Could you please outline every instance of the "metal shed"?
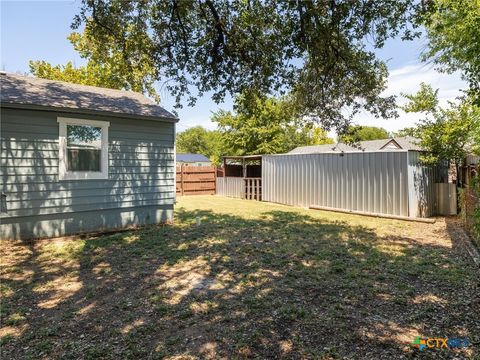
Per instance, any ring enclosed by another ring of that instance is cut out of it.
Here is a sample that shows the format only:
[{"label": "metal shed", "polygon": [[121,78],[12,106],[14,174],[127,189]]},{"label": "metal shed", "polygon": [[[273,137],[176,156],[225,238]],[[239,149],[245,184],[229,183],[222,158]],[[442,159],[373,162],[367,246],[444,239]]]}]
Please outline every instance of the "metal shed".
[{"label": "metal shed", "polygon": [[439,213],[437,203],[437,193],[444,191],[436,184],[447,183],[447,166],[425,167],[419,161],[419,150],[395,150],[313,153],[294,153],[275,155],[263,155],[262,160],[262,200],[265,201],[304,207],[317,206],[376,214],[414,217],[428,217]]}]

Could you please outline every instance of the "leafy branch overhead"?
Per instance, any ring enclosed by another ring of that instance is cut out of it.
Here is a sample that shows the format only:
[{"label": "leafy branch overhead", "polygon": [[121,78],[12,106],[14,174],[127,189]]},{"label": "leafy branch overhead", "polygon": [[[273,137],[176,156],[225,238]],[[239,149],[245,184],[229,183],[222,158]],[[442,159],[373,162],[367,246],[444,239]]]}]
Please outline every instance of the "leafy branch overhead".
[{"label": "leafy branch overhead", "polygon": [[423,61],[433,61],[439,70],[451,73],[455,71],[461,71],[463,76],[469,83],[468,93],[473,101],[480,106],[480,1],[476,0],[433,0],[425,2],[427,6],[420,15],[418,20],[425,27],[428,39],[422,57]]},{"label": "leafy branch overhead", "polygon": [[207,130],[200,126],[193,127],[176,134],[177,152],[198,153],[208,156],[214,164],[220,164],[222,155],[243,155],[281,153],[287,152],[299,146],[311,145],[330,144],[334,142],[325,130],[304,121],[296,114],[294,106],[285,98],[280,99],[257,96],[248,96],[242,95],[235,99],[235,112],[220,110],[214,113],[211,120],[217,123],[217,130]]},{"label": "leafy branch overhead", "polygon": [[254,95],[250,93],[239,95],[235,100],[235,112],[220,110],[214,113],[211,119],[217,126],[222,135],[224,146],[229,150],[229,154],[242,155],[282,153],[287,152],[299,146],[327,144],[333,143],[333,139],[329,138],[327,133],[324,129],[317,127],[301,118],[297,112],[294,104],[287,98],[277,98]]},{"label": "leafy branch overhead", "polygon": [[292,92],[302,112],[319,120],[327,128],[344,128],[349,118],[344,115],[346,107],[352,115],[364,109],[378,116],[387,117],[395,115],[393,97],[382,97],[381,92],[385,89],[387,73],[386,67],[365,44],[367,39],[376,47],[382,47],[387,38],[401,34],[404,38],[413,38],[416,34],[409,26],[417,7],[415,0],[323,1],[256,1],[184,0],[180,1],[84,0],[80,14],[76,18],[72,27],[77,28],[85,23],[94,46],[89,49],[91,58],[99,60],[118,54],[133,73],[146,64],[155,71],[151,74],[176,97],[178,107],[185,96],[190,104],[208,91],[216,102],[221,102],[227,94],[236,95],[252,89],[259,93],[275,95]]},{"label": "leafy branch overhead", "polygon": [[414,95],[402,94],[410,101],[402,107],[406,112],[423,113],[424,117],[417,125],[416,129],[411,129],[411,134],[419,139],[421,147],[429,151],[422,155],[422,160],[426,163],[436,163],[440,161],[447,160],[459,167],[469,153],[476,153],[480,154],[480,139],[479,135],[480,123],[480,107],[476,105],[475,101],[472,96],[462,98],[459,103],[449,102],[448,108],[439,106],[438,95],[438,90],[435,90],[429,85],[421,83],[419,91]]},{"label": "leafy branch overhead", "polygon": [[[45,61],[29,61],[30,71],[36,77],[73,83],[94,86],[116,89],[130,90],[146,94],[159,103],[160,98],[154,86],[154,82],[157,77],[157,71],[151,59],[145,56],[130,56],[126,58],[123,48],[105,48],[93,35],[93,29],[88,23],[82,33],[74,32],[69,35],[68,39],[81,57],[87,60],[86,65],[75,67],[71,61],[64,65],[53,65]],[[139,38],[132,38],[130,42],[125,43],[124,46],[130,49],[145,45],[145,39]],[[109,41],[113,39],[102,38],[102,41]]]}]

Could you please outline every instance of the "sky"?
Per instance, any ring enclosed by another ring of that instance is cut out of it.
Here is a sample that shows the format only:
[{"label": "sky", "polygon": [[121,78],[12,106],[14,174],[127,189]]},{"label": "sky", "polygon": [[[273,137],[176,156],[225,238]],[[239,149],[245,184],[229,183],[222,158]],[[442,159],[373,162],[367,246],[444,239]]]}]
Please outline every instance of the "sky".
[{"label": "sky", "polygon": [[[79,11],[80,1],[65,0],[49,1],[12,1],[0,0],[1,23],[0,30],[0,50],[1,56],[0,69],[9,72],[28,73],[28,60],[45,60],[54,64],[64,64],[71,60],[77,66],[85,63],[75,51],[66,37],[72,31],[70,27],[73,18]],[[419,56],[426,43],[426,39],[404,42],[399,39],[390,39],[383,48],[376,51],[378,57],[386,62],[390,73],[385,95],[398,95],[398,104],[405,102],[400,93],[415,93],[419,88],[420,82],[426,82],[439,89],[440,104],[446,104],[448,100],[453,100],[461,94],[460,90],[467,87],[459,73],[445,74],[437,72],[431,64],[420,63]],[[213,130],[216,125],[210,121],[211,114],[220,109],[230,110],[232,106],[232,98],[227,98],[223,104],[217,104],[206,94],[192,107],[186,106],[178,111],[179,119],[178,132],[193,126],[200,125]],[[360,113],[353,122],[360,125],[381,126],[391,132],[414,125],[418,118],[418,114],[406,114],[401,111],[398,119],[376,119],[368,113]],[[174,98],[165,92],[160,92],[162,99],[161,105],[168,110],[173,110]]]}]

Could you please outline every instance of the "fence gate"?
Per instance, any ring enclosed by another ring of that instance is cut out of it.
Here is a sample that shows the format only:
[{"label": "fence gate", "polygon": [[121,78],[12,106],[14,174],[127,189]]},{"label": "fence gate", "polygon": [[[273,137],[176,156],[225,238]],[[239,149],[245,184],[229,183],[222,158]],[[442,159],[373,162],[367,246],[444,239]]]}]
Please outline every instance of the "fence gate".
[{"label": "fence gate", "polygon": [[245,186],[244,198],[248,200],[256,200],[261,201],[262,197],[261,198],[261,193],[262,185],[261,187],[262,178],[244,178],[244,188]]},{"label": "fence gate", "polygon": [[184,165],[176,167],[176,191],[177,195],[212,195],[216,193],[216,167],[208,166],[185,166]]},{"label": "fence gate", "polygon": [[434,183],[435,190],[436,202],[436,209],[435,214],[440,215],[457,215],[457,198],[456,185],[452,183]]}]

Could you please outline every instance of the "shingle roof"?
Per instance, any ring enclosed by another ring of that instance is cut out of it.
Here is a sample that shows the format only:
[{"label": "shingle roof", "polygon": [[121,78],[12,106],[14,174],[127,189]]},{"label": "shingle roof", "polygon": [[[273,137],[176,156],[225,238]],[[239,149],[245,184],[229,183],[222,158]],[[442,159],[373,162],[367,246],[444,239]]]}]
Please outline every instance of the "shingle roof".
[{"label": "shingle roof", "polygon": [[140,93],[89,86],[49,80],[13,74],[2,73],[0,77],[1,88],[0,101],[2,106],[11,106],[27,108],[47,108],[62,111],[89,113],[115,114],[121,116],[145,118],[151,118],[174,121],[178,121],[178,118]]},{"label": "shingle roof", "polygon": [[289,154],[298,154],[321,153],[357,152],[364,151],[380,151],[391,150],[391,148],[385,149],[381,149],[391,142],[398,144],[400,146],[399,150],[422,150],[420,146],[417,144],[418,140],[412,137],[398,137],[395,138],[379,140],[363,141],[359,142],[357,146],[349,145],[342,143],[322,145],[318,145],[298,147],[290,151]]},{"label": "shingle roof", "polygon": [[205,156],[201,154],[181,153],[177,153],[176,156],[176,160],[179,162],[210,162],[210,160]]},{"label": "shingle roof", "polygon": [[393,139],[404,149],[422,151],[423,149],[419,144],[419,139],[417,139],[413,137],[407,137],[398,137]]}]

